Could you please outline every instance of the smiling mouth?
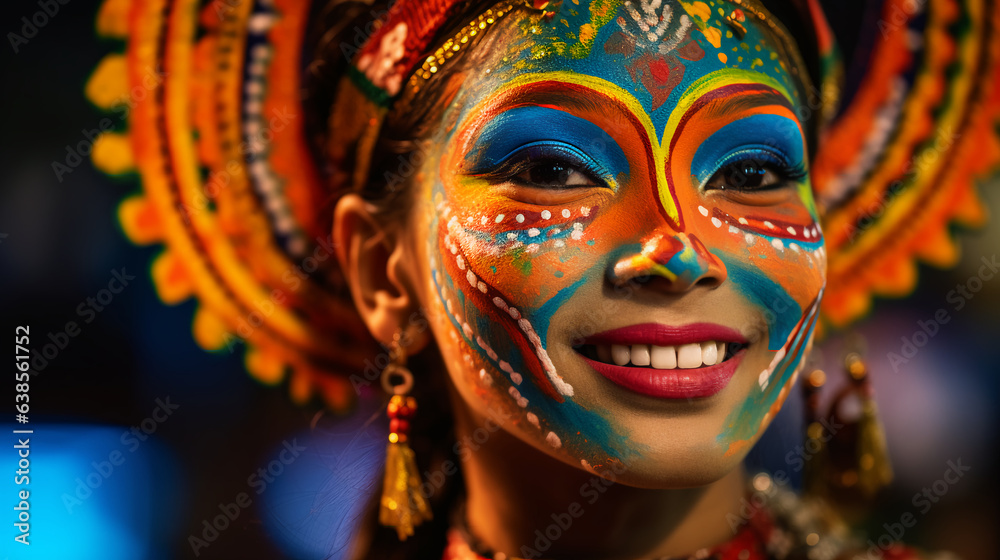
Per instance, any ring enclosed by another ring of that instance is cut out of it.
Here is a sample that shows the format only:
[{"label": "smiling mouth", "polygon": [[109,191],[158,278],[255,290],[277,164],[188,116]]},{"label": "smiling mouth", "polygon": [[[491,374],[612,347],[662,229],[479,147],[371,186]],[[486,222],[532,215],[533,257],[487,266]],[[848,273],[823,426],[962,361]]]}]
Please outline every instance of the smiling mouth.
[{"label": "smiling mouth", "polygon": [[595,371],[615,384],[643,395],[668,399],[687,399],[711,396],[721,391],[729,383],[750,344],[739,332],[720,325],[701,323],[677,327],[652,323],[631,326],[602,333],[589,337],[573,347]]},{"label": "smiling mouth", "polygon": [[679,369],[693,369],[720,364],[735,357],[747,344],[736,342],[707,341],[700,343],[692,343],[676,346],[672,345],[664,346],[645,344],[586,344],[575,347],[576,351],[590,359],[606,364],[620,366],[649,368],[662,370]]}]

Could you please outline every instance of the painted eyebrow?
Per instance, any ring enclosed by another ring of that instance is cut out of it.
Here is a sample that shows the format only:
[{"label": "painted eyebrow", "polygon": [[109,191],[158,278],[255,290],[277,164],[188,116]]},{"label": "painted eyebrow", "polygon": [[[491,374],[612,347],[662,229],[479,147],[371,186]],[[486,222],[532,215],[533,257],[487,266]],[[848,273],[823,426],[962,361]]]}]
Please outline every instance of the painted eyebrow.
[{"label": "painted eyebrow", "polygon": [[618,99],[585,86],[556,79],[544,80],[527,85],[523,95],[516,95],[501,103],[489,103],[494,111],[504,110],[522,105],[535,105],[565,111],[591,112],[601,114],[609,123],[613,123],[616,127],[627,127],[644,136],[643,127],[638,124],[638,117]]},{"label": "painted eyebrow", "polygon": [[[733,97],[712,97],[702,109],[709,118],[724,118],[730,116],[733,111],[738,112],[773,105],[784,107],[798,119],[795,109],[786,97],[773,89],[769,89],[750,93],[746,93]],[[716,92],[711,92],[706,96],[710,96]]]},{"label": "painted eyebrow", "polygon": [[743,83],[726,85],[712,90],[698,98],[685,110],[670,141],[669,152],[673,151],[681,136],[680,132],[684,129],[689,121],[701,112],[706,111],[709,116],[717,118],[730,117],[735,107],[754,108],[777,104],[788,109],[792,115],[796,115],[795,122],[801,127],[794,109],[787,98],[769,86],[759,83],[749,84]]},{"label": "painted eyebrow", "polygon": [[[557,100],[560,107],[573,109],[581,111],[588,111],[605,113],[607,106],[599,104],[593,99],[594,95],[564,95]],[[538,103],[544,106],[549,106],[551,105],[544,103]],[[551,106],[555,107],[554,102]]]}]

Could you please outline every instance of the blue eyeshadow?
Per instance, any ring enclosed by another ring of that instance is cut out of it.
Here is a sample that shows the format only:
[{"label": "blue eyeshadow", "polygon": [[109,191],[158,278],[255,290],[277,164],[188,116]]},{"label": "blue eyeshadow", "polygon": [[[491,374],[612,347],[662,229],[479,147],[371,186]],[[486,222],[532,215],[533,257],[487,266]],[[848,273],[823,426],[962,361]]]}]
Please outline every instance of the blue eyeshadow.
[{"label": "blue eyeshadow", "polygon": [[799,167],[804,165],[803,138],[796,121],[786,117],[769,114],[757,114],[735,121],[721,128],[714,133],[699,146],[692,160],[691,172],[702,185],[723,165],[732,161],[735,154],[746,153],[751,157],[769,159],[774,163],[782,163],[788,167]]},{"label": "blue eyeshadow", "polygon": [[589,158],[594,165],[584,161],[570,163],[587,165],[604,171],[614,183],[622,176],[627,176],[629,171],[628,159],[614,139],[598,126],[590,121],[560,110],[541,106],[522,106],[510,109],[496,116],[484,127],[466,158],[471,173],[481,173],[491,171],[524,148],[529,147],[537,154],[550,146],[554,156],[575,154],[581,158]]}]

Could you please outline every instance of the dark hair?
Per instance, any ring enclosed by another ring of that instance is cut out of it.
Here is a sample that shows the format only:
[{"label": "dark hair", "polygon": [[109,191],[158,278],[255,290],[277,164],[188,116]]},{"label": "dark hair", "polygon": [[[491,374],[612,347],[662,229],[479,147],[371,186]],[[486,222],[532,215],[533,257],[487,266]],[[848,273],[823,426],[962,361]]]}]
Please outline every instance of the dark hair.
[{"label": "dark hair", "polygon": [[[448,104],[443,98],[453,92],[463,72],[487,56],[490,33],[481,33],[415,92],[409,91],[395,102],[381,125],[370,161],[370,169],[394,173],[390,181],[384,172],[371,172],[359,194],[374,205],[389,223],[404,224],[411,205],[409,184],[415,173],[398,173],[408,165],[415,169],[423,160],[427,139],[438,127]],[[325,163],[330,135],[329,123],[338,88],[354,55],[375,29],[373,22],[385,14],[390,4],[381,0],[368,3],[350,0],[333,0],[314,9],[310,19],[313,26],[304,52],[309,57],[302,95],[311,147],[317,162]],[[394,529],[382,527],[377,520],[381,481],[373,494],[354,550],[355,558],[386,559],[441,558],[443,554],[452,512],[465,488],[460,470],[429,496],[434,519],[417,528],[414,536],[400,543]],[[410,359],[409,365],[418,375],[413,391],[421,405],[412,425],[410,444],[416,455],[420,472],[439,472],[447,460],[458,466],[451,409],[447,403],[440,403],[449,395],[444,375],[420,375],[421,371],[443,371],[444,364],[436,348],[432,346]],[[436,48],[470,21],[494,4],[497,0],[480,0],[466,3],[442,28],[432,46]],[[318,210],[330,220],[333,206],[349,186],[328,181],[328,205]],[[336,176],[350,176],[353,170],[340,169]]]},{"label": "dark hair", "polygon": [[[395,173],[405,163],[415,169],[421,163],[429,136],[439,128],[446,109],[466,69],[475,67],[489,55],[498,36],[496,27],[503,27],[517,18],[504,18],[485,33],[480,34],[453,57],[415,92],[408,91],[394,103],[381,125],[370,161],[368,177],[359,194],[385,216],[387,223],[405,224],[411,205],[409,184],[415,173]],[[330,123],[337,90],[354,56],[375,29],[375,23],[388,11],[389,3],[379,0],[369,3],[352,0],[333,0],[314,8],[310,18],[312,25],[304,53],[307,63],[302,94],[308,136],[314,156],[329,177],[353,175],[353,169],[338,169],[336,174],[325,165],[331,132]],[[434,520],[417,528],[415,535],[404,542],[399,542],[394,530],[377,524],[379,488],[375,489],[355,552],[355,558],[385,559],[442,558],[451,514],[465,488],[460,471],[430,496]],[[419,402],[433,404],[422,406],[413,423],[411,440],[421,473],[440,471],[439,466],[449,460],[458,465],[450,406],[435,406],[449,394],[444,376],[418,375],[414,390]],[[443,26],[432,46],[437,47],[497,1],[493,0],[476,0],[465,3]],[[436,348],[432,346],[410,360],[410,367],[416,371],[443,370],[444,365]],[[767,6],[777,18],[795,16],[796,25],[803,25],[802,13],[791,6],[796,0],[768,0]],[[317,210],[331,220],[333,204],[350,186],[329,180],[327,205]],[[813,62],[816,49],[810,33],[794,35],[796,40],[810,42],[803,57]]]},{"label": "dark hair", "polygon": [[[831,116],[820,111],[827,111],[831,108],[822,105],[830,101],[822,99],[822,86],[823,78],[820,57],[820,52],[817,35],[806,0],[761,0],[761,4],[783,25],[795,42],[806,68],[809,81],[814,89],[812,92],[805,92],[803,99],[810,100],[810,110],[807,121],[803,124],[806,130],[810,159],[815,155],[818,145],[819,129],[822,119]],[[819,102],[821,106],[811,106]]]},{"label": "dark hair", "polygon": [[786,28],[795,42],[806,66],[812,84],[818,88],[822,79],[820,72],[819,48],[815,29],[805,0],[761,0],[761,4]]}]

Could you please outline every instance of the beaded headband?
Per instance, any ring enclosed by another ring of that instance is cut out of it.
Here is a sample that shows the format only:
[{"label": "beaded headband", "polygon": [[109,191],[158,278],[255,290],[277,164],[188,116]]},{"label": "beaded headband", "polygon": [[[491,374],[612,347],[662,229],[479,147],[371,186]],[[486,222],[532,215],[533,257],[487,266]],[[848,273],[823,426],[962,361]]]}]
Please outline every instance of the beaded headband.
[{"label": "beaded headband", "polygon": [[[400,93],[404,80],[420,62],[442,25],[464,4],[458,0],[425,1],[421,0],[399,0],[389,10],[384,21],[368,40],[356,56],[352,66],[351,76],[357,86],[367,93],[371,100],[380,104],[386,104]],[[523,0],[519,2],[503,1],[472,21],[464,30],[466,38],[463,44],[507,13],[512,10],[515,4],[526,5]],[[440,49],[424,61],[422,73],[429,77],[444,60],[460,49],[460,43],[454,43]]]}]

